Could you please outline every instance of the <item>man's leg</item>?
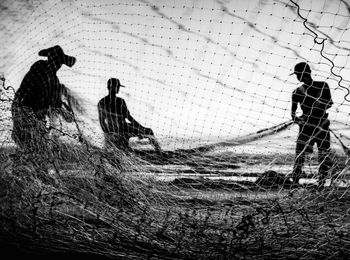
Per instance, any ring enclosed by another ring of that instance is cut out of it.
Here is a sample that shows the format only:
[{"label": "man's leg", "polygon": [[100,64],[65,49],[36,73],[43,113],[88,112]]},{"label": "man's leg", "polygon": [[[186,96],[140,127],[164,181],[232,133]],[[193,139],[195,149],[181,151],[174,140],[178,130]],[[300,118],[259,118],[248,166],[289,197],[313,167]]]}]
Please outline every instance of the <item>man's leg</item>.
[{"label": "man's leg", "polygon": [[301,125],[303,126],[300,126],[299,132],[296,144],[296,154],[293,169],[292,175],[293,181],[294,184],[298,185],[302,174],[302,168],[304,164],[305,160],[305,156],[307,147],[311,142],[312,144],[312,135],[313,129],[305,125]]},{"label": "man's leg", "polygon": [[297,143],[296,154],[293,169],[292,176],[293,182],[294,184],[298,184],[302,174],[302,169],[305,159],[305,154],[304,152],[300,152],[303,150],[304,146],[301,146],[303,145]]},{"label": "man's leg", "polygon": [[323,186],[325,184],[326,178],[329,173],[329,172],[333,165],[333,163],[330,157],[330,149],[325,149],[327,150],[321,149],[319,149],[319,154],[318,158],[319,162],[319,186]]},{"label": "man's leg", "polygon": [[327,125],[320,133],[316,138],[316,141],[318,148],[319,176],[319,186],[324,186],[326,178],[329,173],[329,172],[333,165],[333,162],[330,155],[330,133],[329,128]]}]

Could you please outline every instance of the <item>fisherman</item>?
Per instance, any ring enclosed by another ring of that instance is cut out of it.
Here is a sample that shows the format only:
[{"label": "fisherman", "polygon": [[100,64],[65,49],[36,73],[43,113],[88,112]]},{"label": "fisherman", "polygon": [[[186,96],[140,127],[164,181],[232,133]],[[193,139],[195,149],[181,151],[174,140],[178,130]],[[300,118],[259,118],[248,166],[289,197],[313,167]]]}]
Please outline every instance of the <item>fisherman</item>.
[{"label": "fisherman", "polygon": [[119,93],[120,87],[124,87],[117,78],[110,78],[107,83],[109,94],[100,100],[98,103],[99,120],[102,129],[105,134],[105,141],[107,147],[115,146],[126,151],[130,151],[129,140],[131,137],[148,138],[155,149],[159,153],[161,152],[161,148],[154,136],[154,133],[152,129],[143,126],[132,117],[123,98],[116,96]]},{"label": "fisherman", "polygon": [[46,117],[50,115],[50,111],[54,110],[59,111],[64,118],[68,121],[72,121],[71,107],[66,103],[62,101],[62,96],[67,94],[67,89],[59,80],[56,74],[63,64],[72,67],[76,61],[76,58],[65,54],[60,46],[57,45],[53,47],[39,51],[39,56],[47,57],[47,60],[41,60],[37,61],[33,64],[28,72],[24,77],[19,88],[16,92],[11,108],[13,124],[12,138],[20,149],[30,152],[37,151],[45,147],[47,141],[48,133],[46,126]]},{"label": "fisherman", "polygon": [[[292,175],[293,181],[295,185],[298,185],[302,173],[302,169],[305,159],[305,154],[308,152],[312,152],[312,146],[316,143],[318,150],[319,173],[318,177],[319,179],[318,184],[320,188],[324,186],[326,175],[333,165],[333,163],[330,157],[330,132],[329,128],[330,124],[327,111],[333,104],[330,89],[326,82],[316,81],[312,80],[310,66],[304,62],[300,62],[294,66],[294,71],[291,75],[295,74],[298,80],[304,84],[293,90],[292,97],[291,117],[299,126],[299,132],[296,143],[296,149],[295,160]],[[299,105],[302,111],[302,115],[298,117],[296,115],[296,111]]]}]

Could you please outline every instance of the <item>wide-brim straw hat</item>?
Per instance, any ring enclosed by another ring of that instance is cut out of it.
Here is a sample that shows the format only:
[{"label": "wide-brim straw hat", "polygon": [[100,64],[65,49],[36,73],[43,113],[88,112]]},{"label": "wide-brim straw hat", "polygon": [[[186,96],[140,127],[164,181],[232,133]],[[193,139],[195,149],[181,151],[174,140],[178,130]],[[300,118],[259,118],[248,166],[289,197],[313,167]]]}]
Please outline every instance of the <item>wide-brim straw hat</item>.
[{"label": "wide-brim straw hat", "polygon": [[70,67],[71,67],[75,64],[76,60],[76,58],[72,56],[66,55],[63,50],[59,45],[58,45],[39,51],[39,56],[49,57],[48,58],[48,60],[53,59],[59,59],[62,63]]}]

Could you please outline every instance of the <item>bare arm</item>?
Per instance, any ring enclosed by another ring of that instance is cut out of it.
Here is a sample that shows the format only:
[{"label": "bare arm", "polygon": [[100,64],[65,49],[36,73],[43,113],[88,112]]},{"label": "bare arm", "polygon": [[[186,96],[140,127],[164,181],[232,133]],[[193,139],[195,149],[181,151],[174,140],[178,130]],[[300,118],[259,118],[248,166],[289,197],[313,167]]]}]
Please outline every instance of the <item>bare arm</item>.
[{"label": "bare arm", "polygon": [[[136,120],[132,117],[128,109],[126,108],[126,116],[128,120],[131,124],[134,129],[136,128],[139,129],[143,129],[146,134],[149,135],[154,135],[153,130],[150,128],[145,127],[143,126]],[[125,106],[126,107],[126,103]]]},{"label": "bare arm", "polygon": [[123,105],[125,109],[126,113],[126,119],[130,122],[134,129],[135,128],[143,128],[143,127],[137,120],[132,117],[134,116],[131,116],[130,111],[128,109],[126,104],[124,100],[123,101]]},{"label": "bare arm", "polygon": [[325,100],[321,100],[321,102],[323,101],[324,103],[324,109],[326,110],[330,108],[331,106],[332,108],[333,103],[330,90],[328,84],[326,84],[325,87],[324,92],[325,90],[324,97],[325,95]]},{"label": "bare arm", "polygon": [[80,113],[85,113],[85,110],[83,106],[82,107],[83,100],[75,93],[70,89],[64,85],[62,84],[61,83],[62,89],[62,93],[67,102],[66,104],[70,107],[73,112],[73,108]]},{"label": "bare arm", "polygon": [[297,120],[296,119],[296,112],[298,105],[298,103],[296,99],[296,94],[297,93],[293,92],[292,97],[291,115],[293,121]]},{"label": "bare arm", "polygon": [[139,123],[129,114],[127,118],[129,120],[133,127],[138,128],[143,128],[143,126]]}]

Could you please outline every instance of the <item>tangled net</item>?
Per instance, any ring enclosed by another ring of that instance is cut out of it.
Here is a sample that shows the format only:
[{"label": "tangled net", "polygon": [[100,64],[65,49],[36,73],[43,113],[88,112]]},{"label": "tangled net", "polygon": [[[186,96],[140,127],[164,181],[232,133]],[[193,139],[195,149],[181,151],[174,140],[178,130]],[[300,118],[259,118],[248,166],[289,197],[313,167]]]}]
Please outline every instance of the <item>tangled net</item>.
[{"label": "tangled net", "polygon": [[[296,189],[286,175],[279,172],[286,164],[291,170],[294,158],[293,152],[286,154],[278,153],[256,154],[250,153],[247,144],[255,147],[273,142],[269,139],[292,126],[283,123],[246,135],[241,135],[228,141],[212,142],[201,140],[200,145],[190,149],[170,149],[159,155],[150,150],[136,149],[130,154],[116,148],[106,149],[91,142],[94,131],[90,136],[81,130],[90,129],[83,117],[77,116],[72,123],[64,123],[60,128],[52,129],[59,133],[59,139],[48,139],[46,147],[39,147],[37,152],[32,154],[17,151],[10,138],[11,120],[10,109],[14,91],[4,83],[1,93],[1,119],[4,129],[1,135],[0,182],[0,243],[13,254],[20,253],[37,256],[54,254],[103,257],[109,259],[290,259],[345,259],[350,257],[350,239],[349,182],[347,174],[349,170],[349,154],[334,152],[336,167],[327,186],[320,190],[311,182]],[[155,16],[167,20],[181,32],[186,31],[213,44],[213,40],[188,30],[176,20],[162,13],[162,7],[141,0],[139,5],[150,8]],[[254,31],[260,32],[257,25],[229,9],[226,2],[216,1],[219,11],[241,21]],[[300,18],[300,6],[294,1],[279,3],[296,14],[293,20],[298,18],[307,25],[306,20]],[[315,157],[309,156],[309,172],[303,177],[312,178],[318,163]],[[256,165],[258,172],[244,172],[243,166]],[[319,34],[311,34],[316,40],[312,49],[325,42],[319,40]],[[347,95],[342,92],[343,106],[348,107]],[[345,79],[337,80],[342,91]],[[134,8],[136,4],[128,5],[119,1],[117,6],[125,5]],[[108,2],[103,7],[113,7],[113,3]],[[205,73],[193,68],[196,75]],[[92,21],[108,22],[95,17]],[[137,38],[149,46],[148,40]],[[84,13],[85,16],[92,17],[94,13]],[[348,126],[347,120],[342,126],[345,130]],[[220,86],[226,85],[216,78]],[[310,26],[306,31],[317,28]],[[340,1],[345,7],[347,2]],[[152,47],[160,47],[154,43]],[[290,139],[287,135],[283,140]]]},{"label": "tangled net", "polygon": [[261,175],[255,182],[214,180],[206,178],[178,178],[168,181],[153,177],[156,171],[169,172],[168,165],[177,165],[177,169],[184,172],[181,166],[193,166],[198,173],[210,165],[219,169],[232,167],[250,158],[231,154],[217,156],[208,148],[166,153],[162,156],[143,151],[128,154],[116,148],[112,150],[101,149],[86,142],[79,142],[78,131],[66,139],[54,141],[49,153],[46,145],[36,154],[19,153],[3,148],[1,167],[1,243],[14,251],[38,256],[54,254],[104,257],[108,259],[122,258],[135,259],[142,258],[165,259],[247,259],[296,258],[311,259],[319,257],[345,258],[349,256],[349,213],[348,208],[349,196],[348,187],[342,188],[332,186],[319,190],[306,185],[304,189],[294,189],[284,175],[271,171]]}]

